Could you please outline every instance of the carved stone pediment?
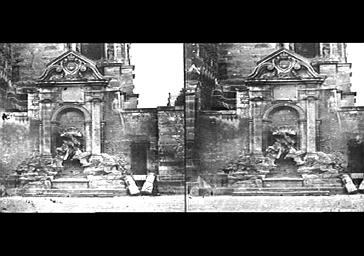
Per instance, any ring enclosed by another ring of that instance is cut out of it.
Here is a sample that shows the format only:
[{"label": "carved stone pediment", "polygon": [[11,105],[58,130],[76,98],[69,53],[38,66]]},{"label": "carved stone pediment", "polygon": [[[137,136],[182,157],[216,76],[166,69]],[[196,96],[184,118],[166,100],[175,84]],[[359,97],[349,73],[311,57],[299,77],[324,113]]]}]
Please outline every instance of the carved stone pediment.
[{"label": "carved stone pediment", "polygon": [[259,61],[253,72],[247,77],[247,81],[251,81],[258,80],[258,81],[265,80],[320,80],[324,81],[325,77],[317,73],[305,58],[294,53],[284,48],[281,48],[263,59]]},{"label": "carved stone pediment", "polygon": [[56,82],[79,81],[96,81],[105,82],[106,80],[98,70],[94,62],[81,55],[80,53],[70,50],[58,57],[48,64],[45,70],[39,79],[39,82]]}]

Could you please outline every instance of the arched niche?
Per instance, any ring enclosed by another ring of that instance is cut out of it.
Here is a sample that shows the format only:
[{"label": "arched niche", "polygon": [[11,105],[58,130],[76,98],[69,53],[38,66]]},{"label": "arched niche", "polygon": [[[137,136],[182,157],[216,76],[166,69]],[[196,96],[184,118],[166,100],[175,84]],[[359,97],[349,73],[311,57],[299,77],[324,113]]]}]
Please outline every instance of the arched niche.
[{"label": "arched niche", "polygon": [[61,142],[59,136],[60,132],[68,128],[73,127],[80,131],[83,136],[83,151],[91,152],[91,116],[89,112],[84,108],[80,106],[74,105],[66,105],[57,109],[53,114],[51,120],[51,151],[54,155],[56,147],[60,146]]},{"label": "arched niche", "polygon": [[263,116],[262,143],[262,150],[264,153],[268,146],[272,145],[274,141],[272,135],[273,131],[281,129],[289,129],[295,131],[297,135],[296,137],[297,141],[295,147],[301,150],[306,151],[306,135],[305,131],[306,125],[306,117],[305,113],[302,108],[296,105],[288,103],[279,103],[281,104],[276,104],[270,107],[265,111]]}]

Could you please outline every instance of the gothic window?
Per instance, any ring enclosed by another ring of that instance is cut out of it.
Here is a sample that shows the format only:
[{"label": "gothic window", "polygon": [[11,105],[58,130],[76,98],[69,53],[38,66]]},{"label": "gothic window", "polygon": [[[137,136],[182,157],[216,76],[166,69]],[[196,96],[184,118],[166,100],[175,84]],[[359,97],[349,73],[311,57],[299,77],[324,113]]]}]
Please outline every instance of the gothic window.
[{"label": "gothic window", "polygon": [[303,56],[304,57],[309,58],[313,58],[319,55],[319,43],[295,43],[294,46],[294,51],[298,54]]},{"label": "gothic window", "polygon": [[81,46],[81,54],[92,60],[99,60],[105,57],[104,50],[104,44],[100,43],[82,43]]}]

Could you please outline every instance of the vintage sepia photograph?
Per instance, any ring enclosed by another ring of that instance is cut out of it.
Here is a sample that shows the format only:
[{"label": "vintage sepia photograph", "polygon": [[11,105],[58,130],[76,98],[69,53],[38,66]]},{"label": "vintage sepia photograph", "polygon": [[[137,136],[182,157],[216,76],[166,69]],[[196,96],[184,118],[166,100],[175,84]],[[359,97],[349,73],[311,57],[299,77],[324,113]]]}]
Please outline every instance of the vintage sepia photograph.
[{"label": "vintage sepia photograph", "polygon": [[0,213],[184,212],[360,212],[364,210],[364,71],[364,43],[243,43],[124,43],[0,43],[0,178]]}]

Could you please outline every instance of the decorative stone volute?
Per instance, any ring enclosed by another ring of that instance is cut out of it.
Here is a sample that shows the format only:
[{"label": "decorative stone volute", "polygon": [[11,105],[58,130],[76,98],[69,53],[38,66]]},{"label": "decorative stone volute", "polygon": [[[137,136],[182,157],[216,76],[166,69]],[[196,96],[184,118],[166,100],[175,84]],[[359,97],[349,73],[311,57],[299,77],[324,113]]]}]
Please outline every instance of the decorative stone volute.
[{"label": "decorative stone volute", "polygon": [[309,61],[293,52],[290,51],[284,48],[281,48],[260,61],[258,62],[256,67],[252,73],[247,77],[247,81],[262,80],[312,80],[323,81],[326,77],[317,73],[309,63]]},{"label": "decorative stone volute", "polygon": [[73,50],[69,50],[49,63],[43,73],[40,77],[38,82],[39,84],[50,83],[62,83],[64,82],[69,83],[82,81],[95,82],[101,82],[105,83],[107,81],[98,70],[95,63]]}]

